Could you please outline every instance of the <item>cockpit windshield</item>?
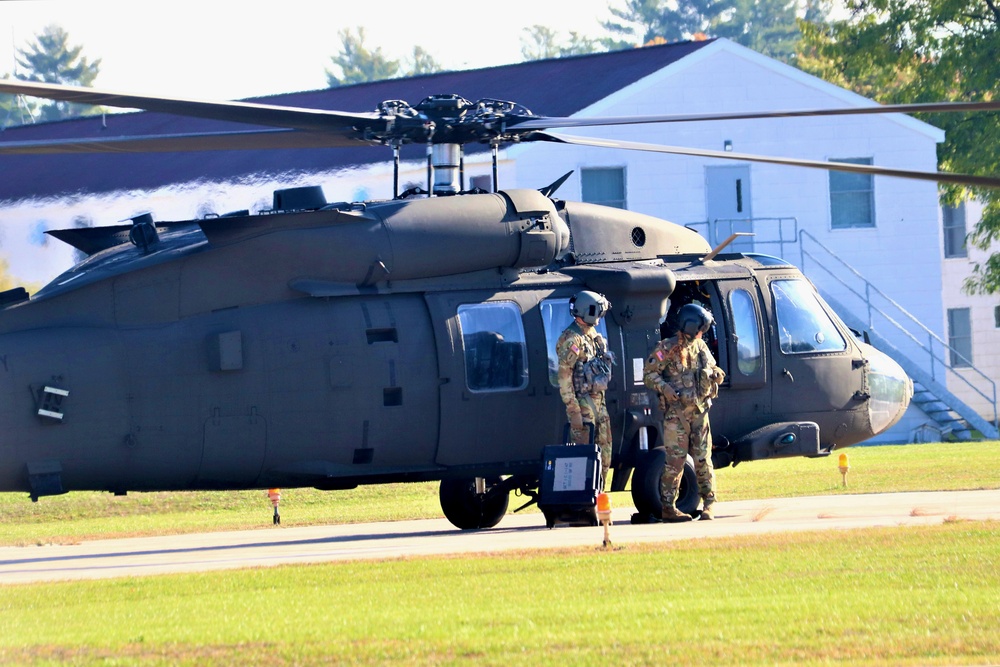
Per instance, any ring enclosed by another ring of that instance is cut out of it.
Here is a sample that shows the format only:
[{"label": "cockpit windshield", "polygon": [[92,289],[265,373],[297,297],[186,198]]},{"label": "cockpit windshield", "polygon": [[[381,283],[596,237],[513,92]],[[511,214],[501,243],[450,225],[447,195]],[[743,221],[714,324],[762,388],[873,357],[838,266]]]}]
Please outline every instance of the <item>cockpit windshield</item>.
[{"label": "cockpit windshield", "polygon": [[836,326],[822,306],[814,289],[807,281],[796,279],[774,280],[771,285],[781,353],[795,354],[842,351],[846,349],[846,342]]}]

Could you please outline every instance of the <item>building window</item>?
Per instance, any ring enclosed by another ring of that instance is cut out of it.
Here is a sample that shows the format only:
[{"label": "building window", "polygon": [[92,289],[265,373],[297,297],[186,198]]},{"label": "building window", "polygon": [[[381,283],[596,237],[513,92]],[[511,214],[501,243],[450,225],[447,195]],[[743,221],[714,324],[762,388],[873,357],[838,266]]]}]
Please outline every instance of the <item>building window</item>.
[{"label": "building window", "polygon": [[590,168],[581,170],[582,201],[623,209],[626,207],[624,168]]},{"label": "building window", "polygon": [[478,189],[487,192],[493,192],[492,175],[478,175],[476,176],[472,176],[470,180],[470,186],[472,190]]},{"label": "building window", "polygon": [[[875,227],[874,208],[874,188],[872,175],[830,170],[829,175],[830,203],[831,211],[831,225],[833,229]],[[872,158],[837,158],[829,161],[855,164],[872,165]]]},{"label": "building window", "polygon": [[972,338],[970,314],[970,308],[957,308],[947,310],[948,322],[948,334],[950,350],[950,360],[952,368],[967,367],[972,367]]},{"label": "building window", "polygon": [[964,202],[955,207],[947,206],[942,206],[942,213],[944,240],[944,258],[962,258],[967,257],[966,240],[966,214]]},{"label": "building window", "polygon": [[994,312],[995,328],[1000,328],[1000,306],[994,306]]},{"label": "building window", "polygon": [[459,306],[458,313],[466,359],[466,379],[468,388],[474,392],[505,391],[522,389],[527,386],[528,380],[526,345],[520,310],[516,304],[509,302],[486,302],[488,303]]}]

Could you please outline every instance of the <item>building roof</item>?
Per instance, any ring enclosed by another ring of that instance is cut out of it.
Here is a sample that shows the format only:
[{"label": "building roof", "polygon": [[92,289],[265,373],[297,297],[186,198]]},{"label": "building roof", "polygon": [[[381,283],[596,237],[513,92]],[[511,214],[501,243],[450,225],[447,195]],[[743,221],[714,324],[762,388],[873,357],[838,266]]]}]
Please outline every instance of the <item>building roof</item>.
[{"label": "building roof", "polygon": [[[713,40],[672,44],[472,70],[448,72],[320,90],[254,98],[253,102],[353,112],[373,111],[381,101],[399,99],[414,104],[431,95],[457,94],[472,101],[485,98],[511,100],[543,116],[569,116],[710,44]],[[187,153],[40,155],[0,156],[0,201],[55,197],[73,193],[101,193],[134,189],[149,189],[178,183],[232,181],[258,174],[292,174],[331,170],[392,160],[389,149],[363,148],[223,151]],[[185,133],[248,128],[244,125],[144,112],[89,117],[8,128],[0,133],[0,141],[15,141]],[[403,152],[404,159],[422,157],[424,147],[413,147]],[[469,146],[467,152],[485,149]]]}]

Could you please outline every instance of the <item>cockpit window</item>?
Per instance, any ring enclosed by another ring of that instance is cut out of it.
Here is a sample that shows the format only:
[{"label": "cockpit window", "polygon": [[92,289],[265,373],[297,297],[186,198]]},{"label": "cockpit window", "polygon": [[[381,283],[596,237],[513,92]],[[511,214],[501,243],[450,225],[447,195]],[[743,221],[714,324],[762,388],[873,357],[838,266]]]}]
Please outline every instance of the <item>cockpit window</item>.
[{"label": "cockpit window", "polygon": [[743,375],[752,376],[760,370],[762,363],[762,354],[757,316],[752,297],[746,290],[736,289],[731,292],[729,297],[733,318],[733,326],[737,344],[737,368]]},{"label": "cockpit window", "polygon": [[816,352],[833,352],[846,350],[846,342],[833,322],[822,307],[814,290],[807,281],[797,280],[775,280],[771,285],[781,352],[787,354],[798,354]]},{"label": "cockpit window", "polygon": [[[549,380],[552,386],[558,387],[558,357],[556,351],[556,345],[560,336],[573,320],[569,307],[569,298],[547,299],[540,304],[540,310],[542,317],[545,336],[547,346],[548,372]],[[598,321],[597,330],[607,341],[607,332],[604,318]]]},{"label": "cockpit window", "polygon": [[527,386],[528,378],[525,338],[520,309],[513,302],[489,302],[487,303],[458,306],[458,315],[465,352],[467,385],[470,390],[479,392],[519,390]]}]

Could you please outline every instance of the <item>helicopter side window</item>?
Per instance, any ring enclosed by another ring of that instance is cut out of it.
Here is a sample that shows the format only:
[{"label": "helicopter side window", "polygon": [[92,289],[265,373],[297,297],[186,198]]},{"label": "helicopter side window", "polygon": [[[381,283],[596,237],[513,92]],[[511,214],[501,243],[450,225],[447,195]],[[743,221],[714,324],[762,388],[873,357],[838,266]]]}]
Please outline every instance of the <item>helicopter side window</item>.
[{"label": "helicopter side window", "polygon": [[750,293],[742,289],[734,289],[729,296],[730,306],[732,313],[732,320],[737,346],[737,367],[740,373],[747,376],[753,375],[761,369],[762,363],[762,354],[757,316]]},{"label": "helicopter side window", "polygon": [[794,354],[843,351],[846,347],[846,342],[833,322],[822,307],[814,290],[810,284],[802,280],[778,280],[771,283],[780,349],[784,354]]},{"label": "helicopter side window", "polygon": [[[554,387],[558,387],[558,357],[556,351],[556,345],[560,336],[573,320],[569,307],[569,298],[547,299],[540,304],[540,308],[547,348],[548,370],[549,383]],[[597,323],[597,330],[607,341],[607,331],[604,318]]]},{"label": "helicopter side window", "polygon": [[465,353],[467,386],[470,390],[483,392],[517,390],[526,387],[528,383],[525,339],[520,310],[516,304],[509,302],[490,302],[481,304],[464,305],[457,308]]}]

